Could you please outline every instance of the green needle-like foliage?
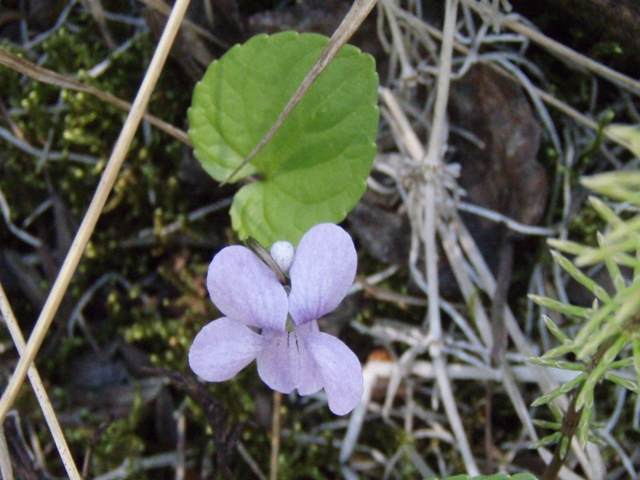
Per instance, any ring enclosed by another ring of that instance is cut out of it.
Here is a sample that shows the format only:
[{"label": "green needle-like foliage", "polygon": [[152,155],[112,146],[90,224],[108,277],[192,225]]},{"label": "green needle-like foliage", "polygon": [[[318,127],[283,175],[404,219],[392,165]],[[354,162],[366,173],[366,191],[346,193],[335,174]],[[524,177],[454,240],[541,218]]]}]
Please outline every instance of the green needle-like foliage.
[{"label": "green needle-like foliage", "polygon": [[[603,381],[608,380],[634,393],[638,392],[638,383],[629,379],[630,367],[635,368],[635,378],[640,381],[640,276],[640,215],[625,219],[616,214],[602,199],[592,197],[589,202],[606,223],[608,228],[606,232],[598,234],[598,246],[592,247],[569,241],[550,240],[549,244],[558,251],[552,251],[553,260],[576,281],[592,293],[594,298],[592,308],[581,307],[540,296],[531,296],[532,300],[545,307],[583,322],[580,331],[572,338],[561,330],[550,318],[544,317],[545,324],[560,344],[540,357],[527,359],[532,363],[553,368],[581,372],[575,378],[537,399],[532,405],[550,404],[562,394],[570,394],[571,401],[562,423],[548,422],[538,425],[555,431],[540,440],[536,445],[541,446],[557,443],[556,457],[564,459],[575,434],[582,445],[589,441],[597,441],[594,422],[597,417],[596,402],[596,389],[601,388]],[[582,183],[602,195],[640,207],[640,173],[615,172],[584,179]],[[607,292],[604,287],[584,273],[579,267],[604,262],[615,292]],[[631,281],[625,279],[620,266],[631,267],[634,273]],[[573,361],[565,361],[560,358],[570,353]],[[577,256],[572,260],[559,252]]]}]

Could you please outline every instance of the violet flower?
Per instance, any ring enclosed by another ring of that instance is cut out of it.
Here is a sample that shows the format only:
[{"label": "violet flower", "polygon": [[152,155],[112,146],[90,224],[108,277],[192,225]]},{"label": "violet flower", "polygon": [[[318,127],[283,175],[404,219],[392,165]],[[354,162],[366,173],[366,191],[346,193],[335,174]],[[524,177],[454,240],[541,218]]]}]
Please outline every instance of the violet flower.
[{"label": "violet flower", "polygon": [[363,380],[360,362],[354,353],[338,338],[319,331],[317,319],[335,309],[343,299],[354,279],[357,266],[357,256],[351,237],[341,228],[332,224],[320,224],[309,230],[302,238],[294,256],[289,272],[291,287],[289,294],[279,282],[274,272],[250,250],[242,246],[228,246],[217,254],[210,265],[207,278],[207,287],[212,300],[225,316],[206,325],[197,335],[189,353],[189,363],[193,371],[206,381],[218,382],[230,379],[256,358],[259,377],[272,389],[287,394],[297,388],[300,395],[309,395],[325,389],[330,410],[337,415],[347,414],[359,403],[363,390]]}]

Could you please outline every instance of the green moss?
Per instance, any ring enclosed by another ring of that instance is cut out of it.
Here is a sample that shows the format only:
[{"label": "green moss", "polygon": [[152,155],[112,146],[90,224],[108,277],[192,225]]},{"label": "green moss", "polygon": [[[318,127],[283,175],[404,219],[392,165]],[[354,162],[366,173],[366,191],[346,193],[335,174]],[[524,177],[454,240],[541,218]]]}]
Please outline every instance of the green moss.
[{"label": "green moss", "polygon": [[[93,462],[94,469],[98,471],[107,472],[118,467],[126,460],[132,461],[132,474],[135,469],[135,459],[142,455],[145,451],[145,445],[142,439],[136,434],[135,429],[139,422],[143,409],[142,403],[138,396],[138,401],[135,403],[131,413],[128,417],[115,420],[108,427],[96,447]],[[142,478],[138,476],[134,478]]]}]

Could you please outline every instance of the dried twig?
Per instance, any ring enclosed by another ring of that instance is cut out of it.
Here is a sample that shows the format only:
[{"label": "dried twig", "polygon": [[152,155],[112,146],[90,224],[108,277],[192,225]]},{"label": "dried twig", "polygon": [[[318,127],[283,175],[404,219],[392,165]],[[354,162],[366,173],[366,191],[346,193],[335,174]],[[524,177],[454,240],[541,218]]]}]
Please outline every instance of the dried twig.
[{"label": "dried twig", "polygon": [[[534,94],[545,102],[584,126],[594,131],[598,129],[598,123],[561,100],[539,88],[532,85],[528,92]],[[428,24],[421,19],[401,9],[397,9],[396,14],[417,28],[423,29],[438,40],[442,40],[442,32],[435,27]],[[625,148],[629,149],[629,143],[611,132],[606,128],[603,133],[606,138]],[[468,56],[471,52],[469,48],[459,42],[455,42],[454,47],[457,51]],[[493,63],[488,64],[499,73],[508,77],[512,78],[511,74]]]},{"label": "dried twig", "polygon": [[[48,69],[34,64],[25,59],[4,50],[0,48],[0,64],[4,65],[32,78],[38,81],[56,86],[73,90],[82,91],[93,95],[102,100],[112,104],[121,109],[127,111],[131,111],[133,106],[129,103],[109,93],[91,86],[86,85],[77,80],[70,78]],[[187,145],[191,145],[186,132],[148,113],[144,113],[143,118],[156,127]]]},{"label": "dried twig", "polygon": [[[64,466],[70,479],[75,480],[82,480],[79,473],[48,395],[40,376],[35,366],[31,366],[28,371],[29,379],[33,388],[62,460]],[[16,346],[18,353],[22,355],[25,349],[25,341],[8,299],[1,284],[0,285],[0,310],[7,326],[13,341]]]},{"label": "dried twig", "polygon": [[87,478],[89,474],[91,463],[94,451],[97,446],[102,439],[107,430],[114,420],[113,416],[109,416],[108,418],[100,423],[94,432],[92,436],[86,449],[84,458],[83,462],[82,473],[83,478]]},{"label": "dried twig", "polygon": [[4,480],[13,480],[13,471],[11,461],[4,431],[4,427],[0,424],[0,472]]},{"label": "dried twig", "polygon": [[269,480],[278,480],[278,462],[280,451],[281,423],[281,413],[282,395],[280,392],[274,391],[272,397],[273,397],[272,414],[271,446],[270,457],[270,461]]},{"label": "dried twig", "polygon": [[[394,118],[398,123],[399,135],[403,140],[404,146],[415,161],[422,163],[420,178],[416,188],[409,191],[409,216],[413,223],[412,230],[417,233],[425,248],[424,256],[426,264],[426,290],[429,300],[427,318],[429,333],[426,343],[437,370],[436,380],[439,387],[446,413],[454,433],[468,473],[472,475],[478,475],[479,471],[472,454],[454,398],[450,380],[446,373],[446,368],[441,343],[443,339],[440,317],[439,287],[437,259],[436,226],[440,213],[435,202],[444,195],[444,185],[440,180],[444,167],[443,157],[446,137],[446,112],[448,99],[457,6],[457,0],[448,0],[446,4],[446,12],[442,45],[440,55],[439,72],[431,133],[426,154],[419,140],[389,91],[383,90],[382,97]],[[397,376],[391,381],[389,394],[394,384],[397,389],[398,380]],[[402,361],[409,365],[414,362],[412,357],[407,357]]]},{"label": "dried twig", "polygon": [[207,391],[205,387],[193,374],[189,374],[158,367],[143,368],[144,374],[167,377],[175,386],[184,392],[203,409],[207,419],[214,432],[213,439],[216,451],[217,467],[222,479],[233,478],[231,467],[232,457],[245,423],[238,423],[232,427],[227,426],[227,416],[221,403]]}]

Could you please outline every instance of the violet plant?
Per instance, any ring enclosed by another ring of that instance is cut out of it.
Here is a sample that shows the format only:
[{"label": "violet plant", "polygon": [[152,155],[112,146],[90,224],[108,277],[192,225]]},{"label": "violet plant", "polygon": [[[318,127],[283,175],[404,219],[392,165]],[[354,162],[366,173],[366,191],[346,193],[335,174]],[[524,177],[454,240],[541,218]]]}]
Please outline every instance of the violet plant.
[{"label": "violet plant", "polygon": [[[347,294],[356,274],[357,256],[352,239],[338,225],[363,195],[375,155],[379,111],[377,106],[378,82],[374,58],[352,46],[344,45],[309,86],[275,133],[258,153],[252,152],[274,125],[290,100],[329,45],[328,36],[290,32],[257,36],[231,50],[211,64],[195,89],[189,113],[189,136],[195,156],[206,172],[221,183],[241,183],[230,209],[232,225],[240,240],[246,240],[261,256],[242,246],[228,246],[216,254],[208,269],[207,286],[211,299],[224,316],[204,326],[196,336],[189,352],[189,366],[203,381],[218,382],[229,380],[255,359],[259,376],[274,392],[274,415],[278,413],[282,393],[314,394],[324,388],[331,412],[343,416],[357,407],[364,390],[361,365],[356,355],[340,340],[319,330],[317,319],[335,309]],[[279,419],[274,419],[272,426],[271,478],[277,478]],[[271,256],[261,245],[271,246]]]},{"label": "violet plant", "polygon": [[297,389],[301,396],[325,390],[331,411],[342,416],[355,408],[364,390],[360,360],[339,339],[319,331],[317,319],[335,309],[345,296],[355,277],[357,257],[351,236],[335,224],[343,220],[364,192],[375,154],[378,118],[377,95],[378,81],[373,58],[348,45],[343,48],[312,85],[269,142],[246,166],[244,160],[267,132],[329,42],[328,36],[284,32],[273,35],[259,35],[235,47],[211,65],[195,89],[189,114],[190,134],[195,156],[207,172],[219,182],[244,183],[235,196],[230,212],[233,226],[241,240],[250,238],[272,248],[273,260],[264,252],[272,269],[247,247],[230,246],[217,253],[208,269],[207,286],[212,300],[225,316],[206,325],[196,337],[190,351],[189,365],[202,379],[215,382],[229,380],[256,358],[259,375],[271,389],[285,394]]},{"label": "violet plant", "polygon": [[206,325],[196,337],[189,353],[189,363],[194,372],[206,381],[216,382],[229,380],[256,358],[259,376],[273,390],[287,394],[298,388],[299,395],[311,395],[324,387],[331,411],[338,415],[346,415],[357,405],[363,393],[363,380],[360,362],[354,353],[340,340],[319,330],[317,319],[335,309],[346,295],[354,279],[357,265],[357,257],[352,238],[341,228],[332,224],[321,224],[314,227],[303,236],[293,258],[290,244],[276,243],[271,250],[277,252],[275,259],[283,273],[289,273],[290,286],[281,284],[276,273],[248,248],[241,246],[229,246],[220,251],[211,262],[207,277],[207,286],[211,299],[225,316]]}]

